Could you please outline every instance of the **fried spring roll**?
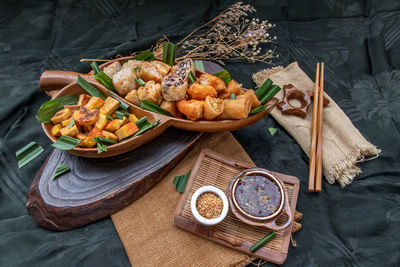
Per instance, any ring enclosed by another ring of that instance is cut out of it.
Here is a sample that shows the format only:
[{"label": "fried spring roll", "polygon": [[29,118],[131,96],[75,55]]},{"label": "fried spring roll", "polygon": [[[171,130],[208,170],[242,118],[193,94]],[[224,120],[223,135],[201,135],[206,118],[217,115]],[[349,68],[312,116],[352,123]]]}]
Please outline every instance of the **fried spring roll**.
[{"label": "fried spring roll", "polygon": [[207,96],[216,97],[217,97],[217,92],[215,88],[209,85],[203,85],[195,83],[191,85],[187,91],[187,95],[188,94],[190,98],[200,100],[204,100]]},{"label": "fried spring roll", "polygon": [[238,99],[248,99],[250,101],[252,109],[260,105],[261,103],[255,94],[253,90],[245,90],[241,92],[243,93],[239,95],[235,98]]},{"label": "fried spring roll", "polygon": [[226,88],[220,95],[219,97],[223,99],[228,98],[230,98],[231,94],[233,93],[237,95],[237,96],[241,94],[241,87],[236,81],[232,79]]},{"label": "fried spring roll", "polygon": [[204,119],[207,120],[214,120],[217,116],[221,115],[224,109],[224,102],[222,99],[210,97],[211,96],[207,96],[204,103]]},{"label": "fried spring roll", "polygon": [[177,106],[179,111],[185,115],[186,115],[187,119],[193,120],[193,121],[204,118],[203,117],[204,103],[204,101],[196,100],[193,99],[189,100],[181,100],[177,102]]},{"label": "fried spring roll", "polygon": [[192,59],[189,58],[179,62],[174,66],[172,71],[174,75],[178,75],[179,76],[183,79],[186,80],[188,79],[188,75],[191,70],[194,75],[195,75],[195,70],[194,65]]},{"label": "fried spring roll", "polygon": [[224,109],[222,113],[222,114],[217,117],[218,120],[229,119],[241,119],[246,118],[251,110],[251,104],[249,100],[247,99],[237,99],[233,100],[229,99],[224,99]]},{"label": "fried spring roll", "polygon": [[222,91],[226,90],[226,86],[224,81],[221,79],[213,75],[205,73],[206,74],[202,74],[199,78],[198,83],[202,85],[209,85],[215,88],[218,93],[222,92]]},{"label": "fried spring roll", "polygon": [[188,87],[188,81],[177,75],[169,75],[164,77],[161,84],[162,86],[162,93],[165,100],[170,101],[177,101],[183,99],[186,95],[186,94]]}]

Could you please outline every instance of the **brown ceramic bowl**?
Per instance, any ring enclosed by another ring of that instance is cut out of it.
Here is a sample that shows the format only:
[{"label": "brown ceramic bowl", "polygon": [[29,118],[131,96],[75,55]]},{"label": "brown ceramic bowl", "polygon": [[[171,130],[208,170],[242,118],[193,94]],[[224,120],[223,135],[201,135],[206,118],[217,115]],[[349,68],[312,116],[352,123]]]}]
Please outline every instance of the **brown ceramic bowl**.
[{"label": "brown ceramic bowl", "polygon": [[[253,168],[242,171],[233,178],[228,188],[228,198],[231,210],[238,219],[249,225],[264,227],[275,231],[284,230],[292,223],[293,218],[288,199],[286,189],[282,182],[267,170],[259,168]],[[263,193],[267,192],[269,196],[273,194],[279,196],[279,204],[277,204],[272,213],[264,216],[256,216],[245,210],[239,203],[237,189],[244,176],[255,176],[260,177],[263,179],[267,179],[275,185],[277,186],[272,189],[268,189]],[[287,220],[282,222],[279,218],[286,213],[287,215]]]},{"label": "brown ceramic bowl", "polygon": [[[150,141],[158,136],[170,126],[189,131],[208,132],[212,132],[229,131],[241,129],[253,124],[269,114],[276,105],[279,99],[273,98],[264,105],[270,105],[266,110],[250,116],[244,119],[236,120],[204,121],[194,121],[166,116],[143,109],[127,101],[118,95],[111,93],[117,98],[126,103],[130,106],[130,111],[140,118],[146,115],[150,123],[160,120],[159,124],[150,130],[136,137],[130,138],[116,144],[109,146],[107,151],[100,154],[97,153],[97,148],[74,148],[68,152],[78,156],[95,158],[104,157],[109,157],[127,152],[144,144]],[[109,90],[97,82],[93,77],[93,73],[84,74],[68,71],[52,71],[50,70],[43,73],[40,79],[40,88],[44,91],[61,90],[52,95],[53,98],[70,94],[80,94],[86,92],[76,83],[77,75],[80,75],[93,85],[97,87],[105,96],[109,95]],[[47,136],[54,142],[58,139],[51,134],[51,123],[41,125]],[[114,61],[110,61],[99,66],[102,69]],[[130,57],[115,59],[121,62],[132,57]],[[196,70],[196,76],[200,76],[203,72]]]}]

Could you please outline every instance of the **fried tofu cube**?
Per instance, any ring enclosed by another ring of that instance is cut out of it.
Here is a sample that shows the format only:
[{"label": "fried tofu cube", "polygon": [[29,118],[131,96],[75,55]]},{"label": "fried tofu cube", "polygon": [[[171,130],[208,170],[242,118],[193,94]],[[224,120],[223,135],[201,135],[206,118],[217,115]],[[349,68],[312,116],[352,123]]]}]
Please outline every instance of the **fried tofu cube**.
[{"label": "fried tofu cube", "polygon": [[88,136],[82,133],[78,133],[76,136],[77,139],[81,140],[85,140],[87,137]]},{"label": "fried tofu cube", "polygon": [[78,105],[79,106],[81,107],[84,106],[88,103],[91,98],[92,97],[86,94],[82,94],[79,96]]},{"label": "fried tofu cube", "polygon": [[136,122],[129,122],[129,123],[123,126],[118,130],[115,133],[120,141],[134,134],[139,131],[139,129],[135,123]]},{"label": "fried tofu cube", "polygon": [[73,115],[70,109],[68,108],[64,108],[56,113],[50,120],[55,124],[61,123],[62,121],[66,120]]},{"label": "fried tofu cube", "polygon": [[98,119],[94,127],[98,129],[99,130],[103,130],[103,129],[106,125],[108,121],[107,117],[108,116],[104,114],[100,114]]},{"label": "fried tofu cube", "polygon": [[114,119],[114,120],[110,122],[105,126],[104,130],[111,132],[114,132],[118,130],[121,126],[121,120],[117,119]]},{"label": "fried tofu cube", "polygon": [[70,118],[61,122],[61,123],[63,127],[68,126],[71,121],[73,117],[71,116]]},{"label": "fried tofu cube", "polygon": [[100,99],[102,98],[97,97],[91,97],[89,101],[84,107],[85,107],[90,110],[94,109],[98,109],[102,107],[104,103],[104,100]]},{"label": "fried tofu cube", "polygon": [[115,112],[118,108],[120,104],[120,102],[112,97],[107,97],[105,101],[104,100],[104,104],[100,109],[100,113],[102,114],[109,115]]},{"label": "fried tofu cube", "polygon": [[121,123],[121,124],[120,128],[121,127],[125,125],[130,122],[126,116],[125,115],[121,121],[120,119]]},{"label": "fried tofu cube", "polygon": [[98,109],[94,109],[90,110],[85,107],[81,107],[79,111],[79,113],[77,119],[73,118],[76,120],[74,121],[79,123],[79,125],[86,126],[92,125],[96,123],[99,117],[99,111]]},{"label": "fried tofu cube", "polygon": [[54,135],[52,136],[59,137],[61,136],[61,132],[60,131],[62,127],[62,125],[61,124],[57,124],[53,126],[51,130],[51,133]]},{"label": "fried tofu cube", "polygon": [[92,129],[92,130],[87,137],[87,138],[82,141],[79,145],[79,146],[83,147],[90,148],[96,145],[98,143],[93,139],[96,137],[103,136],[101,131],[95,128]]},{"label": "fried tofu cube", "polygon": [[134,122],[138,121],[138,119],[134,114],[130,114],[128,118],[130,120],[128,121],[133,121]]},{"label": "fried tofu cube", "polygon": [[62,135],[66,135],[71,137],[75,137],[79,132],[79,131],[76,125],[75,125],[70,128],[67,126],[63,128],[60,129],[60,131]]},{"label": "fried tofu cube", "polygon": [[118,137],[113,133],[103,130],[102,133],[105,138],[118,142]]}]

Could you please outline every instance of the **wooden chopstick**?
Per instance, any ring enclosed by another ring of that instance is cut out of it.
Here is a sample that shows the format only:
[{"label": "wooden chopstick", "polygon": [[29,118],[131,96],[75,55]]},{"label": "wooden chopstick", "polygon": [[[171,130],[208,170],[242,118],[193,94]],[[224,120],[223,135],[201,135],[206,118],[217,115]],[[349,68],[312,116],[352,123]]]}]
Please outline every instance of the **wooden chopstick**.
[{"label": "wooden chopstick", "polygon": [[[321,65],[320,83],[319,88],[320,88],[319,92],[318,101],[318,107],[317,130],[318,134],[317,139],[317,144],[316,153],[317,157],[316,164],[315,190],[315,192],[321,192],[322,176],[322,150],[323,128],[323,107],[324,85],[324,62],[322,62]],[[315,102],[316,101],[314,97],[314,104]]]},{"label": "wooden chopstick", "polygon": [[317,131],[317,119],[318,105],[316,100],[318,99],[319,95],[319,79],[320,65],[318,62],[317,64],[314,93],[314,103],[313,108],[312,125],[311,140],[309,168],[309,176],[308,191],[310,192],[314,192],[315,190],[315,181],[316,161],[316,153]]}]

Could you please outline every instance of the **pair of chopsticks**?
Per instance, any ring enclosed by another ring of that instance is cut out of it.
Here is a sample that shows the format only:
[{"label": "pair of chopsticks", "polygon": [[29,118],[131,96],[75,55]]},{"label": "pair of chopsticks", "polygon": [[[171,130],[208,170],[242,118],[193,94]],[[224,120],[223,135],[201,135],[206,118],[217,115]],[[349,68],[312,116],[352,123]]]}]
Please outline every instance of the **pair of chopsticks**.
[{"label": "pair of chopsticks", "polygon": [[312,135],[310,152],[309,173],[309,179],[308,192],[321,192],[322,174],[322,146],[323,126],[322,128],[323,120],[323,107],[324,85],[324,61],[321,64],[321,70],[320,67],[320,63],[317,63],[316,77],[315,81],[314,96],[313,115],[312,120]]}]

